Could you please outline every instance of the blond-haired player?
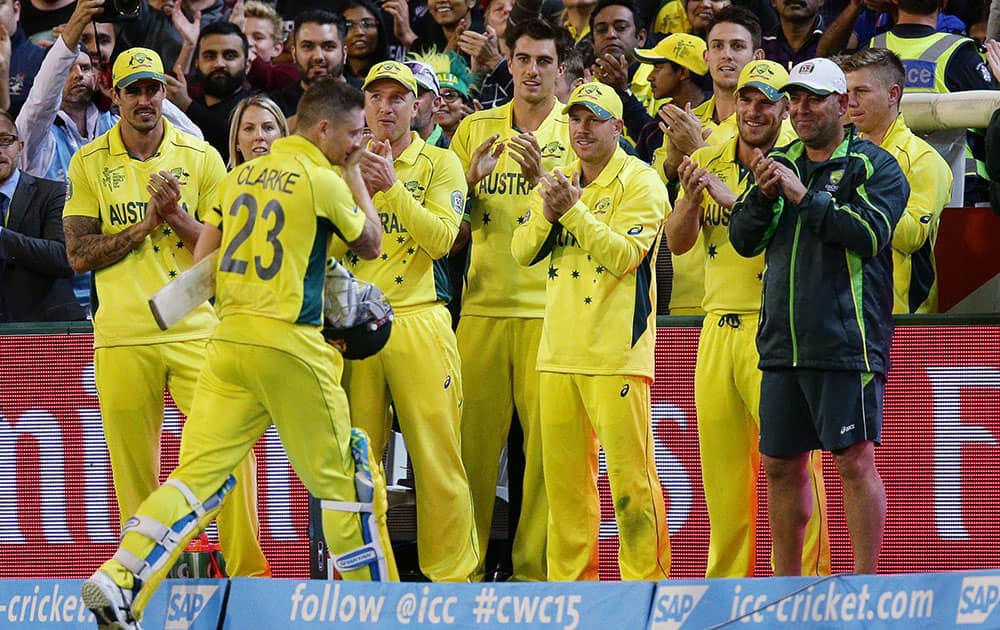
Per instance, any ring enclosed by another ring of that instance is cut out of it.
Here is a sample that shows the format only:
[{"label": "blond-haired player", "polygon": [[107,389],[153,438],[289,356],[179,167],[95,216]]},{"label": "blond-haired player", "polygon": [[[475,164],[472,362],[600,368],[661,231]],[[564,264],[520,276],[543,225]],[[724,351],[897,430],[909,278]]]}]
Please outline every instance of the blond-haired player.
[{"label": "blond-haired player", "polygon": [[[350,427],[346,396],[340,386],[342,359],[322,337],[323,285],[327,250],[335,233],[358,255],[370,260],[381,252],[382,233],[358,166],[364,127],[362,94],[344,83],[329,79],[312,83],[299,103],[297,134],[274,141],[270,153],[240,165],[220,183],[216,206],[196,247],[199,258],[219,248],[215,296],[221,320],[209,343],[190,418],[182,434],[179,465],[164,484],[146,499],[126,524],[119,549],[82,587],[83,600],[103,625],[135,629],[143,609],[186,543],[204,527],[232,487],[231,470],[270,425],[275,424],[291,463],[307,489],[321,500],[323,534],[337,570],[345,580],[396,579],[396,573],[384,517],[387,506],[381,474],[363,433]],[[333,172],[333,165],[343,166],[342,177]]]},{"label": "blond-haired player", "polygon": [[[764,269],[763,256],[747,259],[734,252],[728,236],[729,215],[738,195],[751,184],[753,177],[747,166],[755,148],[765,151],[796,139],[787,123],[787,100],[779,91],[789,77],[785,68],[771,61],[755,60],[743,66],[735,92],[738,135],[724,142],[696,150],[678,169],[682,189],[674,208],[667,219],[665,229],[671,252],[682,253],[701,245],[705,253],[705,317],[700,336],[695,375],[695,391],[702,476],[711,529],[706,577],[742,577],[755,575],[757,502],[756,483],[761,460],[758,448],[761,373],[755,341]],[[807,542],[803,556],[803,575],[821,575],[830,573],[830,548],[827,528],[821,454],[815,452],[810,470],[815,509],[807,531]]]},{"label": "blond-haired player", "polygon": [[372,261],[348,254],[347,265],[358,277],[382,287],[395,312],[392,334],[385,347],[371,358],[347,362],[344,380],[351,408],[352,424],[368,432],[375,453],[382,456],[392,422],[390,403],[394,406],[413,466],[416,488],[418,549],[421,571],[432,581],[468,581],[479,561],[468,481],[462,464],[459,437],[462,395],[461,367],[449,312],[445,306],[450,297],[446,257],[456,237],[465,209],[466,182],[461,164],[455,154],[426,144],[410,126],[416,108],[417,82],[410,68],[397,61],[385,61],[371,67],[363,86],[367,124],[375,137],[359,163],[381,221],[383,233],[383,253]]},{"label": "blond-haired player", "polygon": [[[149,297],[192,264],[193,247],[202,229],[200,220],[226,170],[216,149],[176,128],[161,116],[165,93],[162,63],[156,52],[140,47],[121,52],[113,68],[114,99],[122,115],[114,127],[75,153],[69,167],[69,192],[64,211],[67,252],[71,264],[78,273],[93,270],[98,305],[93,315],[95,379],[122,523],[159,484],[159,444],[163,413],[163,391],[166,386],[182,413],[190,413],[194,388],[203,362],[205,344],[218,320],[211,306],[205,303],[169,331],[160,331],[146,303]],[[257,540],[256,465],[251,452],[236,470],[239,488],[220,514],[220,541],[230,576],[262,576],[271,573]]]},{"label": "blond-haired player", "polygon": [[938,294],[933,250],[942,209],[949,202],[953,176],[947,163],[936,150],[907,127],[899,109],[905,78],[904,66],[895,53],[887,49],[869,48],[855,53],[840,64],[846,75],[849,95],[848,115],[863,137],[872,141],[895,157],[910,185],[910,195],[904,212],[894,230],[892,239],[894,291],[893,313],[937,313]]},{"label": "blond-haired player", "polygon": [[547,274],[547,302],[537,361],[540,378],[540,406],[545,487],[549,505],[547,564],[549,580],[598,580],[597,544],[600,516],[597,482],[598,445],[604,448],[619,537],[619,568],[623,580],[655,580],[669,577],[670,548],[663,497],[655,465],[651,417],[650,387],[654,374],[655,318],[655,247],[668,203],[667,194],[656,173],[637,158],[627,156],[617,143],[623,131],[622,101],[611,87],[594,81],[575,88],[564,111],[569,117],[572,146],[580,160],[543,176],[530,201],[530,216],[515,232],[511,246],[518,263],[541,267]]}]

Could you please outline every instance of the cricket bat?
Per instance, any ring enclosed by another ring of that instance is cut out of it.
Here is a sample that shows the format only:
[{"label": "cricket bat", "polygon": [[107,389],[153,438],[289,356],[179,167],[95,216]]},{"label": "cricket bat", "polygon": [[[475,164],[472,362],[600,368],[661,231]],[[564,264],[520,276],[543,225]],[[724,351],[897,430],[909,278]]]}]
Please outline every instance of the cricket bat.
[{"label": "cricket bat", "polygon": [[148,302],[153,315],[161,330],[166,330],[178,322],[194,309],[214,296],[218,250],[215,250],[176,278],[164,286],[151,297]]}]

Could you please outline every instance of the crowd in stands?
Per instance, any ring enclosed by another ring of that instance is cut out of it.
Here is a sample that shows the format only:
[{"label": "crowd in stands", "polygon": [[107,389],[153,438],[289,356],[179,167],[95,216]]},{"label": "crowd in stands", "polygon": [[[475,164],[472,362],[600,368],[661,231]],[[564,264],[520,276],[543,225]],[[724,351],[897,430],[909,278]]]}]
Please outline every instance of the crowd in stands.
[{"label": "crowd in stands", "polygon": [[[102,21],[102,0],[0,0],[0,105],[17,120],[18,139],[24,142],[17,166],[32,176],[64,182],[70,157],[78,148],[112,127],[117,118],[111,99],[110,70],[117,52],[138,45],[158,51],[169,74],[164,114],[174,124],[205,139],[229,160],[229,120],[235,105],[250,94],[266,94],[276,102],[294,130],[296,104],[307,86],[321,77],[336,77],[360,88],[369,69],[382,60],[408,60],[425,69],[414,126],[434,146],[447,147],[460,122],[472,112],[509,103],[514,93],[504,34],[509,24],[539,14],[560,27],[569,45],[556,92],[563,102],[575,86],[590,78],[612,86],[624,102],[624,149],[656,167],[674,198],[679,160],[707,142],[708,132],[732,114],[729,82],[719,77],[733,71],[723,58],[714,69],[705,64],[716,44],[704,42],[710,22],[731,0],[455,0],[407,1],[339,0],[320,4],[262,0],[141,0],[137,17],[116,22]],[[901,55],[907,70],[907,91],[950,92],[996,88],[985,58],[989,9],[985,0],[965,0],[944,5],[938,0],[739,0],[760,22],[760,54],[788,68],[814,56],[832,56],[870,46],[888,47]],[[701,254],[671,258],[663,241],[658,266],[660,314],[701,314]],[[966,207],[988,201],[983,134],[971,131],[960,147],[970,154],[964,186]],[[462,236],[451,256],[455,295],[452,311],[457,317],[462,272],[467,254]],[[90,310],[91,283],[86,275],[73,278],[73,291],[86,312]],[[9,306],[0,312],[1,320],[10,320]],[[927,232],[933,246],[936,225]],[[16,264],[5,257],[4,268]]]}]

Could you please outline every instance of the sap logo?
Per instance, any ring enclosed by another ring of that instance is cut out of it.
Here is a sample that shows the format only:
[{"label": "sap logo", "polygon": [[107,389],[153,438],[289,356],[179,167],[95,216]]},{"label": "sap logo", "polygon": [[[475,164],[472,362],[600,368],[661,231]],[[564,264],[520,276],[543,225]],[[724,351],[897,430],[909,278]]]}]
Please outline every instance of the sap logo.
[{"label": "sap logo", "polygon": [[654,606],[654,617],[651,626],[651,630],[674,630],[682,627],[688,617],[702,598],[709,587],[706,584],[702,586],[677,587],[663,586],[658,588]]},{"label": "sap logo", "polygon": [[1000,576],[978,576],[964,578],[960,591],[956,620],[956,624],[983,624],[991,615],[1000,600]]},{"label": "sap logo", "polygon": [[219,587],[218,585],[175,585],[171,589],[168,599],[164,630],[187,630],[192,627],[197,619],[205,609]]}]

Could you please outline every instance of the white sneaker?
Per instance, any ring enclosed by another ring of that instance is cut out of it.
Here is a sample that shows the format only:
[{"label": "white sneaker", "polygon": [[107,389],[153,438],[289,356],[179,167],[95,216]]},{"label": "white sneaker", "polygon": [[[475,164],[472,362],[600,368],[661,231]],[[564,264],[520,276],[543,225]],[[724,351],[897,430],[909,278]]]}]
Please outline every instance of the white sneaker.
[{"label": "white sneaker", "polygon": [[81,591],[83,603],[94,613],[97,620],[98,628],[110,630],[141,630],[141,627],[133,615],[131,607],[135,594],[135,590],[122,588],[105,572],[98,570],[83,584]]}]

